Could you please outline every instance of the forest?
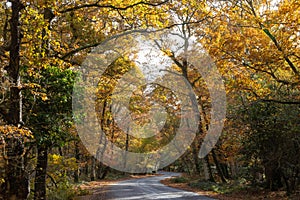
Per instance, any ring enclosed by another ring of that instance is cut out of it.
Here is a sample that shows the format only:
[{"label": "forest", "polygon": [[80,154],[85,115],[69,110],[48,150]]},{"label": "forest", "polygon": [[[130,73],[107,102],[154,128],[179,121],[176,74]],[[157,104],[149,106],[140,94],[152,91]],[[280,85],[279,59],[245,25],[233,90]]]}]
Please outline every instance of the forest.
[{"label": "forest", "polygon": [[[176,181],[188,181],[186,177],[198,177],[190,183],[195,187],[208,187],[208,184],[228,186],[240,189],[259,188],[266,191],[284,191],[286,197],[300,195],[300,17],[300,0],[100,0],[0,0],[0,11],[0,200],[51,199],[72,199],[84,191],[78,186],[83,182],[105,180],[112,177],[135,173],[151,173],[157,170],[183,172],[186,176]],[[150,152],[160,152],[165,146],[166,152],[161,152],[160,165],[156,166],[149,161],[142,161],[134,166],[136,170],[129,170],[139,155],[143,156]],[[141,40],[144,46],[152,46],[159,52],[155,54],[145,48],[136,49]],[[93,69],[93,62],[103,65],[103,69]],[[170,40],[174,37],[180,38],[182,45]],[[92,133],[101,129],[101,136],[93,137]],[[173,140],[180,141],[172,147],[168,146]],[[115,162],[101,162],[108,157]],[[146,79],[152,79],[157,76],[156,81],[149,83]],[[189,131],[193,131],[195,136],[186,135]],[[118,152],[109,147],[117,146]],[[99,153],[95,146],[104,150]],[[126,51],[132,47],[131,54]],[[129,40],[126,35],[133,36]]]}]

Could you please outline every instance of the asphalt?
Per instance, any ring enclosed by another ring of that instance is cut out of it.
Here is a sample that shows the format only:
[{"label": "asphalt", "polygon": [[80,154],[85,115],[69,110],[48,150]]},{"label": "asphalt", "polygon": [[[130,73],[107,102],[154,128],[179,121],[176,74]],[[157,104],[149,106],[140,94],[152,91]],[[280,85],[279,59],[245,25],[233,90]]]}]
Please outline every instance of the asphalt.
[{"label": "asphalt", "polygon": [[178,189],[173,188],[163,185],[160,181],[164,179],[169,178],[173,176],[180,176],[180,173],[164,172],[160,172],[161,176],[155,176],[146,178],[126,180],[127,181],[122,181],[115,183],[108,188],[105,199],[110,200],[144,200],[148,199],[153,200],[157,199],[160,200],[214,200],[214,199],[204,196],[199,195],[199,194]]}]

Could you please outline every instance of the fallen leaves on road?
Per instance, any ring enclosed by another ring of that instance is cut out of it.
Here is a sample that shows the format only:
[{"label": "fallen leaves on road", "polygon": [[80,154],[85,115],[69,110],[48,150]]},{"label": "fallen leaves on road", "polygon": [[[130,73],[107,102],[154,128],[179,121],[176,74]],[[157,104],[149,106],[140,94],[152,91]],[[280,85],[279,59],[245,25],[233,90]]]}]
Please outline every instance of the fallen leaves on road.
[{"label": "fallen leaves on road", "polygon": [[215,192],[211,191],[206,191],[202,190],[199,188],[190,187],[187,183],[176,183],[172,182],[171,178],[163,180],[160,182],[162,183],[171,187],[172,187],[188,191],[190,191],[213,198],[220,200],[245,200],[243,199],[252,200],[300,200],[300,196],[299,193],[292,195],[294,196],[287,197],[285,191],[278,191],[256,190],[246,190],[235,192],[228,194],[219,194]]}]

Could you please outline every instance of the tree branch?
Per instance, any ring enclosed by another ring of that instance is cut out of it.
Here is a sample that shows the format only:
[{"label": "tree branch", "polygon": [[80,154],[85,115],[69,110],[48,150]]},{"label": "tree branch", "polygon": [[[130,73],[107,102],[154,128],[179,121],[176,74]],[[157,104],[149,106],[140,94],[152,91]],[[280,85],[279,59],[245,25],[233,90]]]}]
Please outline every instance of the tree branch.
[{"label": "tree branch", "polygon": [[300,101],[286,101],[275,99],[271,99],[261,98],[256,92],[251,89],[247,88],[241,88],[247,91],[249,91],[257,98],[258,98],[259,101],[266,102],[271,102],[280,104],[291,105],[300,105]]},{"label": "tree branch", "polygon": [[76,53],[80,52],[80,51],[94,47],[95,47],[101,44],[103,42],[99,42],[92,44],[88,44],[88,45],[77,48],[72,50],[61,57],[62,60],[64,60],[69,57],[75,54]]},{"label": "tree branch", "polygon": [[158,6],[162,5],[168,2],[170,0],[166,0],[159,3],[154,3],[142,1],[129,5],[128,6],[120,7],[112,5],[103,5],[99,4],[100,1],[95,2],[97,3],[89,4],[85,4],[76,6],[59,11],[59,13],[65,13],[81,9],[86,8],[96,7],[99,8],[110,8],[116,10],[126,10],[130,8],[132,8],[139,5],[146,5],[155,7]]},{"label": "tree branch", "polygon": [[300,105],[300,101],[284,101],[273,99],[261,99],[261,101],[266,102],[271,102],[280,104],[291,105]]},{"label": "tree branch", "polygon": [[285,60],[288,64],[292,70],[295,74],[295,75],[300,76],[299,72],[298,71],[292,62],[287,55],[285,55],[281,47],[275,37],[271,34],[269,30],[265,28],[263,28],[263,30],[265,33],[272,41],[275,45],[278,51],[282,52],[283,54],[283,56]]},{"label": "tree branch", "polygon": [[[298,71],[293,63],[289,58],[284,52],[274,35],[260,22],[258,21],[257,23],[267,36],[271,39],[278,51],[282,52],[283,54],[284,59],[288,64],[294,73],[295,75],[299,77],[300,75]],[[259,18],[258,17],[254,8],[252,0],[246,0],[250,7],[253,15],[255,18]]]}]

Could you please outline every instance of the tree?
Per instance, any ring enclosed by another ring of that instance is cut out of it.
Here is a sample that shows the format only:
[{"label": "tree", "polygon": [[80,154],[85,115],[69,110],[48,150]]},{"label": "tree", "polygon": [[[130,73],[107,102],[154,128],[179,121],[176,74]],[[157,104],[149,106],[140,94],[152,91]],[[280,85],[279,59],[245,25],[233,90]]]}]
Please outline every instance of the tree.
[{"label": "tree", "polygon": [[[37,147],[37,160],[35,180],[35,199],[45,199],[46,195],[46,183],[45,185],[47,170],[47,165],[49,150],[53,147],[63,145],[73,137],[67,133],[72,121],[72,110],[71,105],[72,89],[75,79],[75,73],[71,70],[58,68],[60,67],[50,66],[49,67],[42,69],[38,76],[37,75],[28,77],[24,76],[24,84],[30,84],[35,86],[31,91],[27,91],[24,95],[24,100],[26,114],[25,117],[27,118],[26,123],[27,125],[33,133]],[[24,71],[26,71],[25,67]]]},{"label": "tree", "polygon": [[[230,90],[241,90],[249,93],[248,98],[259,99],[263,99],[266,101],[274,101],[279,103],[298,104],[298,97],[291,94],[280,96],[281,88],[288,88],[295,91],[299,90],[299,78],[298,74],[299,52],[299,44],[296,42],[299,31],[297,27],[299,16],[299,6],[296,1],[280,1],[274,6],[274,2],[266,0],[260,1],[246,0],[248,1],[233,1],[219,2],[211,8],[215,15],[212,20],[207,23],[208,28],[206,34],[201,40],[205,47],[214,58],[228,84]],[[200,30],[197,34],[203,34]]]},{"label": "tree", "polygon": [[298,179],[299,163],[296,155],[299,155],[299,120],[297,116],[299,115],[299,108],[295,105],[283,105],[271,102],[262,102],[258,101],[253,103],[245,110],[246,114],[246,122],[251,126],[248,135],[245,139],[244,150],[245,154],[249,160],[254,159],[264,167],[266,178],[266,186],[272,190],[276,190],[285,184],[288,195],[289,194],[296,189],[296,179]]},{"label": "tree", "polygon": [[[22,120],[22,106],[20,91],[23,90],[28,94],[32,91],[32,95],[42,99],[42,101],[48,98],[43,90],[36,81],[51,66],[58,66],[61,68],[68,68],[80,64],[84,57],[91,47],[97,46],[104,38],[112,34],[125,30],[129,24],[130,28],[141,26],[153,26],[164,14],[157,13],[154,8],[163,6],[164,2],[159,3],[143,2],[137,3],[133,1],[112,3],[110,2],[79,2],[67,3],[63,1],[40,1],[36,4],[28,1],[25,6],[19,1],[5,2],[0,5],[7,9],[1,9],[0,48],[1,66],[8,66],[1,68],[1,76],[3,81],[1,87],[3,101],[1,101],[1,116],[3,120],[3,125],[8,124],[15,127],[23,125]],[[23,187],[18,181],[23,179],[30,180],[25,175],[22,168],[23,164],[23,152],[20,152],[21,156],[11,155],[9,159],[5,181],[8,200],[13,198],[24,199],[29,195],[28,182]],[[40,132],[34,134],[41,137],[37,139],[41,152],[39,154],[44,161],[43,165],[47,164],[45,159],[47,148],[40,144],[44,142]],[[23,75],[35,83],[21,84],[20,69],[24,67]],[[56,123],[55,117],[45,115],[44,120],[48,119],[45,123]],[[14,146],[11,141],[6,143],[11,146],[12,152],[15,152]],[[17,132],[27,132],[20,129],[10,134],[17,136]],[[14,139],[23,144],[23,136]],[[140,24],[139,18],[143,18],[147,23]],[[24,114],[28,117],[31,113],[29,108]],[[43,131],[31,124],[31,128],[35,128],[36,131]],[[14,197],[17,190],[18,197]],[[135,8],[138,12],[132,12]],[[46,131],[44,126],[44,132],[48,132],[52,130]],[[46,138],[47,142],[51,139],[46,137]],[[41,196],[44,196],[43,188]],[[17,164],[20,168],[16,169]],[[4,128],[1,130],[9,130]],[[41,174],[45,174],[44,170]],[[47,85],[42,85],[47,88]],[[44,105],[51,106],[45,103]],[[51,122],[49,120],[55,120]]]},{"label": "tree", "polygon": [[[231,105],[231,114],[230,118],[236,122],[227,123],[226,129],[234,133],[242,133],[237,137],[228,138],[232,143],[236,139],[244,141],[245,138],[252,138],[251,147],[248,146],[251,139],[241,146],[236,146],[243,151],[236,151],[237,155],[242,156],[244,151],[252,155],[256,155],[260,158],[257,160],[255,156],[249,159],[248,167],[252,165],[252,158],[257,162],[259,166],[265,169],[265,173],[269,187],[274,189],[279,186],[283,179],[287,180],[290,175],[283,175],[279,171],[277,160],[281,153],[273,150],[271,143],[275,142],[275,146],[281,149],[290,138],[297,141],[297,130],[293,129],[288,137],[286,137],[287,131],[281,132],[284,128],[278,129],[285,124],[293,124],[297,120],[292,116],[297,115],[298,110],[294,109],[290,116],[284,115],[285,109],[290,110],[287,107],[299,104],[299,45],[296,41],[299,35],[299,29],[297,28],[299,23],[299,4],[295,1],[280,1],[275,4],[273,1],[256,1],[249,0],[245,1],[210,1],[210,10],[212,14],[210,19],[204,24],[204,29],[196,30],[196,34],[202,36],[199,40],[214,58],[216,63],[224,78],[231,101],[235,105]],[[265,153],[270,157],[271,151],[275,160],[266,165],[261,163],[263,159],[255,153],[263,147]],[[238,126],[234,125],[239,121],[235,116],[243,117],[251,115],[253,118],[248,118],[247,123],[243,122]],[[239,112],[242,107],[251,110],[251,114],[247,114]],[[290,159],[295,150],[290,149],[286,153]],[[221,144],[221,149],[225,149],[229,141]],[[287,191],[290,187],[286,184]],[[276,116],[276,120],[273,122],[274,116]],[[253,137],[249,136],[250,131]],[[224,150],[224,154],[229,153]],[[291,168],[287,171],[293,171]],[[276,173],[281,175],[275,176]],[[252,111],[255,110],[255,115]]]},{"label": "tree", "polygon": [[[21,12],[25,7],[21,1],[17,0],[11,2],[11,12],[7,10],[5,11],[6,17],[4,22],[3,35],[3,39],[6,39],[5,43],[1,46],[2,56],[9,60],[8,65],[4,69],[7,74],[6,78],[7,78],[9,94],[8,99],[5,103],[5,107],[2,107],[1,113],[5,123],[13,127],[11,128],[16,131],[9,133],[11,135],[5,139],[9,152],[7,160],[8,164],[7,165],[5,181],[6,191],[5,197],[8,199],[27,199],[29,192],[29,179],[28,175],[25,171],[22,156],[24,152],[24,136],[15,134],[23,124],[22,117],[22,100],[20,76],[20,50],[22,37],[19,25],[20,23],[20,16]],[[5,51],[9,51],[9,56],[6,58]],[[7,3],[6,6],[10,6]],[[12,17],[9,19],[9,15]]]}]

